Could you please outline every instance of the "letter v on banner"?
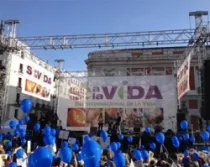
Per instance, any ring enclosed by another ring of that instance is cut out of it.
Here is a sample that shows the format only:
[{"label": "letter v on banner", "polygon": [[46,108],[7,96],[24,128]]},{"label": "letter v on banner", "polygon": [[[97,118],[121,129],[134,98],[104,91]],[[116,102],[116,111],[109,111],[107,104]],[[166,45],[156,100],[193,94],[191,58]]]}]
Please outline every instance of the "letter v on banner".
[{"label": "letter v on banner", "polygon": [[180,67],[177,72],[177,85],[178,99],[179,99],[183,96],[189,91],[190,91],[190,67],[192,56],[194,53],[194,49],[192,49],[189,53],[189,54],[185,59],[181,66]]}]

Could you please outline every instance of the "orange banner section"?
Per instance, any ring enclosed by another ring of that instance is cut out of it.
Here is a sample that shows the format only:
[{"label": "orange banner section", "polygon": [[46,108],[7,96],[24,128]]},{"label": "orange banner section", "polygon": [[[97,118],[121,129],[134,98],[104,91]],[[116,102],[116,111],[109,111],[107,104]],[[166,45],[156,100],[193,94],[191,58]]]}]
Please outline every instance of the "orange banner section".
[{"label": "orange banner section", "polygon": [[34,95],[38,97],[44,98],[48,99],[50,95],[50,90],[45,87],[44,87],[41,85],[34,82],[30,80],[26,79],[25,88],[25,92],[26,92],[33,96]]}]

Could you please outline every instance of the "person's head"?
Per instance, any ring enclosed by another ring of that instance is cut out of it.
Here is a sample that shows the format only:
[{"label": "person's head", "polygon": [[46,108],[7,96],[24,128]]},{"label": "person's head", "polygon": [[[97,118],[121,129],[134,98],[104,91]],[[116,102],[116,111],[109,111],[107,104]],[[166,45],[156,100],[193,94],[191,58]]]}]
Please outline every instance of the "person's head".
[{"label": "person's head", "polygon": [[160,155],[160,159],[163,160],[167,160],[168,158],[168,154],[166,153],[161,153]]}]

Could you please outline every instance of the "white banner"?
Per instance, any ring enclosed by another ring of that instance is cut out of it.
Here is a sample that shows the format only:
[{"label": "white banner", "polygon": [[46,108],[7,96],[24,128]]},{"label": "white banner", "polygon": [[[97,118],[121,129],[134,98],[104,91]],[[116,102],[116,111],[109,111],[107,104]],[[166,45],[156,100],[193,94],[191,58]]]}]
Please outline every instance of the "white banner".
[{"label": "white banner", "polygon": [[22,90],[23,93],[41,99],[48,101],[50,101],[50,96],[53,90],[54,84],[54,73],[42,67],[30,60],[23,60],[27,62],[24,65],[24,82]]},{"label": "white banner", "polygon": [[172,76],[140,76],[136,77],[130,76],[128,77],[98,77],[80,78],[76,78],[77,87],[75,84],[70,84],[69,90],[64,91],[69,93],[67,96],[63,96],[59,98],[58,111],[59,120],[63,120],[62,125],[64,127],[78,127],[97,126],[99,121],[99,117],[103,117],[106,124],[120,112],[122,118],[128,127],[133,126],[134,122],[142,124],[161,124],[165,118],[167,123],[166,128],[171,122],[167,120],[170,118],[175,118],[177,109],[176,86],[175,78]]},{"label": "white banner", "polygon": [[177,72],[177,89],[178,99],[179,99],[185,95],[189,90],[190,92],[190,68],[191,60],[193,52],[193,49],[185,59],[181,66],[180,67]]}]

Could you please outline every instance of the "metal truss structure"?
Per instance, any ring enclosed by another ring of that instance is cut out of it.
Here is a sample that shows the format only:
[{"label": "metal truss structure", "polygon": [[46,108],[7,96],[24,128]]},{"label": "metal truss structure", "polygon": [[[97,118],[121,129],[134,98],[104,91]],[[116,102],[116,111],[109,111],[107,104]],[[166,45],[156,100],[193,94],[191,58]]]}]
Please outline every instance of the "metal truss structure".
[{"label": "metal truss structure", "polygon": [[[171,30],[159,31],[137,32],[117,33],[97,34],[75,35],[48,36],[26,37],[18,37],[16,41],[11,38],[7,38],[6,43],[7,46],[16,47],[18,46],[17,41],[19,41],[25,44],[32,49],[62,49],[86,48],[93,48],[112,47],[110,48],[119,47],[125,47],[133,46],[144,47],[148,47],[164,45],[176,46],[185,45],[189,43],[192,38],[194,33],[194,29],[182,29],[178,30]],[[25,46],[21,46],[22,48]]]}]

